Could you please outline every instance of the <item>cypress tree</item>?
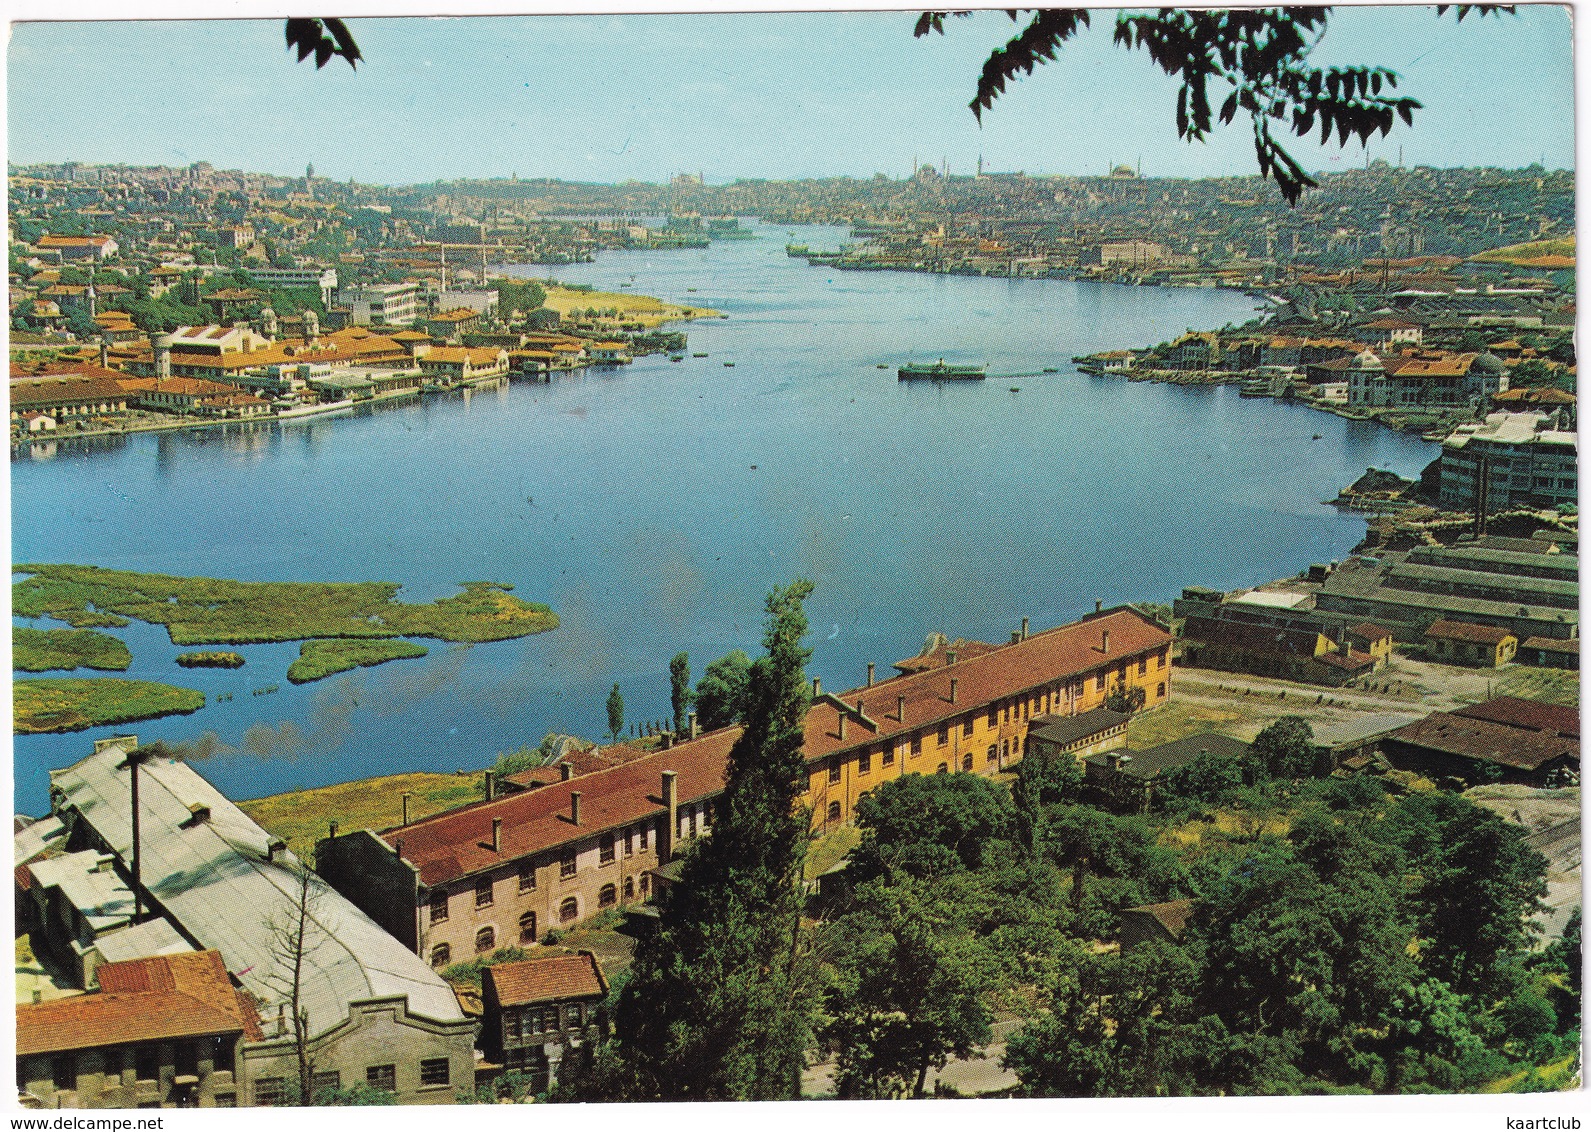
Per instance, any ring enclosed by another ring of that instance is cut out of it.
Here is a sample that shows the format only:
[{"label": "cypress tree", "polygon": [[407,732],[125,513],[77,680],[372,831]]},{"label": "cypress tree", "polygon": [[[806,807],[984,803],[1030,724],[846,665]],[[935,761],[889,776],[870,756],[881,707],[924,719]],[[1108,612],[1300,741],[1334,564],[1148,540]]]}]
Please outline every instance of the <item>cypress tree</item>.
[{"label": "cypress tree", "polygon": [[767,596],[766,654],[752,665],[743,706],[744,732],[730,752],[723,794],[715,801],[712,833],[687,853],[681,875],[660,906],[660,931],[639,945],[631,975],[616,1009],[616,1039],[627,1090],[634,1099],[760,1100],[797,1098],[806,1050],[811,1046],[815,993],[804,973],[800,885],[810,821],[801,801],[805,779],[803,731],[810,694],[803,667],[811,652],[802,645],[808,627],[802,606],[813,584],[799,580]]}]

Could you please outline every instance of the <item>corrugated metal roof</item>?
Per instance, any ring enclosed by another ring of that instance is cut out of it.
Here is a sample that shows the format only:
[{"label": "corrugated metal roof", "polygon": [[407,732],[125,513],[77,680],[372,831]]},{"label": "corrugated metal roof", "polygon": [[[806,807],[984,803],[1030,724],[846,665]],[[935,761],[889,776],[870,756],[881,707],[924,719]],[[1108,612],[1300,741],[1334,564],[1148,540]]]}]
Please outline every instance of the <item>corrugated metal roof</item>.
[{"label": "corrugated metal roof", "polygon": [[[290,982],[283,957],[272,953],[272,924],[290,924],[295,909],[298,859],[284,850],[269,859],[270,836],[183,761],[157,758],[144,764],[140,785],[142,876],[148,891],[200,945],[220,951],[230,972],[261,1002],[264,1015],[274,1014]],[[451,990],[431,968],[318,877],[311,872],[313,940],[306,964],[301,998],[317,1034],[346,1019],[351,1002],[396,995],[407,995],[409,1012],[441,1022],[463,1018]],[[131,859],[130,778],[124,747],[109,745],[70,767],[51,773],[52,785],[124,860]],[[195,821],[193,806],[209,807],[209,820]]]}]

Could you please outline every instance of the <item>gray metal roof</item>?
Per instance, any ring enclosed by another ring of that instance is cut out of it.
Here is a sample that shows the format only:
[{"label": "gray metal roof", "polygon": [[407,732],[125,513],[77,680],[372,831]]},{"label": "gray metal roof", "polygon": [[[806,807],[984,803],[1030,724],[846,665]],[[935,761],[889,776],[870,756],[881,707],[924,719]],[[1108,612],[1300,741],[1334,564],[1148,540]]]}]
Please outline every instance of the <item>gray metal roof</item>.
[{"label": "gray metal roof", "polygon": [[31,863],[29,869],[37,885],[43,888],[57,888],[96,935],[130,922],[135,909],[132,891],[111,865],[113,858],[94,850],[83,850]]},{"label": "gray metal roof", "polygon": [[[262,1017],[274,1014],[290,983],[283,958],[272,950],[272,925],[293,922],[299,861],[285,850],[268,857],[269,835],[188,765],[173,758],[155,758],[143,765],[140,782],[142,878],[150,893],[200,946],[219,950],[230,973],[260,1001]],[[311,1034],[318,1034],[345,1020],[352,1002],[397,995],[407,996],[410,1013],[444,1023],[464,1018],[451,989],[430,967],[312,872],[312,922],[301,1000],[309,1014]],[[52,787],[61,792],[62,806],[73,808],[126,863],[131,855],[130,780],[125,747],[109,745],[72,766],[51,773]],[[196,820],[196,807],[208,807],[208,820]]]}]

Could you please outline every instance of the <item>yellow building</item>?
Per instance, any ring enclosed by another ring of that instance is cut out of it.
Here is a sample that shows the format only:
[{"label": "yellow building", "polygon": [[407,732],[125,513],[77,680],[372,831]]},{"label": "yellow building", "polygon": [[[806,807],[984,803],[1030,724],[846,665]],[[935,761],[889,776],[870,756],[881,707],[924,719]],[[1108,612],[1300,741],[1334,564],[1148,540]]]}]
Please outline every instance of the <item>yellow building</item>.
[{"label": "yellow building", "polygon": [[996,646],[978,642],[943,645],[900,665],[904,674],[836,694],[824,692],[815,680],[813,705],[807,716],[804,741],[809,773],[807,796],[815,827],[823,829],[852,820],[857,798],[884,780],[906,774],[966,771],[992,775],[1008,769],[1022,757],[1029,724],[1047,716],[1073,716],[1100,707],[1115,688],[1142,689],[1146,709],[1165,702],[1171,691],[1170,634],[1157,623],[1127,606],[1093,614],[1075,623],[1029,635],[1024,627],[1009,644]]}]

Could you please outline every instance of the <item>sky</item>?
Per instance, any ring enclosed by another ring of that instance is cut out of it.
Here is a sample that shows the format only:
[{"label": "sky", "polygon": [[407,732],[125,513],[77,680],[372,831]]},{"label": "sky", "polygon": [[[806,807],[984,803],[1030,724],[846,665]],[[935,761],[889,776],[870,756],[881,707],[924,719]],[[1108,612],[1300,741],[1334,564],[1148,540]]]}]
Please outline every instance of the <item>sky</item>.
[{"label": "sky", "polygon": [[[14,23],[7,69],[8,160],[15,164],[61,160],[179,166],[202,160],[224,168],[297,175],[311,162],[319,176],[395,185],[458,177],[546,177],[593,182],[660,181],[677,172],[701,173],[710,184],[751,177],[906,176],[916,160],[971,173],[981,156],[986,171],[1098,175],[1117,163],[1141,164],[1145,176],[1203,176],[1254,173],[1253,139],[1242,117],[1200,145],[1175,136],[1175,81],[1161,74],[1144,53],[1112,45],[1113,14],[1105,11],[1051,63],[1013,84],[979,125],[967,106],[984,59],[1017,30],[999,11],[948,21],[945,37],[913,38],[914,12],[351,18],[365,61],[355,72],[336,59],[319,72],[285,50],[281,19]],[[1570,16],[1564,7],[1523,5],[1512,14],[1458,21],[1427,7],[1338,8],[1314,56],[1318,63],[1380,65],[1399,72],[1399,91],[1423,102],[1414,124],[1370,143],[1369,157],[1437,166],[1573,167],[1573,70]],[[1309,170],[1362,166],[1365,149],[1294,140],[1291,150]]]}]

